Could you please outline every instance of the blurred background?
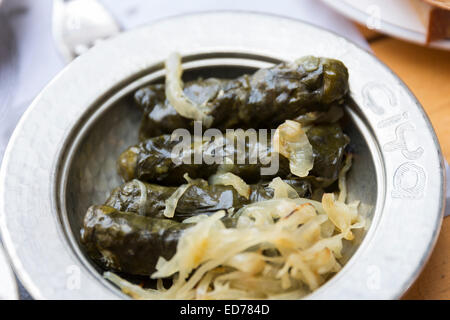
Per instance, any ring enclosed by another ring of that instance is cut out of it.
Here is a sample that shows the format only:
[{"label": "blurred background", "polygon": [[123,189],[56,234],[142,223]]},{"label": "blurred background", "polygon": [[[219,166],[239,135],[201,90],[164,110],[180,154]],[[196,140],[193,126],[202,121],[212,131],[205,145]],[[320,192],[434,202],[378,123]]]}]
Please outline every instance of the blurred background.
[{"label": "blurred background", "polygon": [[[77,56],[82,54],[100,41],[141,25],[152,23],[162,18],[194,12],[220,10],[243,10],[280,15],[302,20],[329,30],[349,39],[365,49],[372,52],[395,72],[409,87],[424,107],[437,133],[445,158],[450,160],[450,64],[450,0],[277,0],[230,0],[226,1],[208,0],[171,1],[155,0],[0,0],[0,161],[16,124],[31,102],[52,78]],[[424,271],[405,297],[409,299],[450,299],[450,219],[444,219],[442,230],[435,250]],[[4,292],[0,289],[0,298],[14,298],[6,290],[15,291],[14,285],[9,289],[4,286]],[[5,260],[0,251],[0,274],[7,274]],[[25,289],[19,285],[20,299],[31,299]]]}]

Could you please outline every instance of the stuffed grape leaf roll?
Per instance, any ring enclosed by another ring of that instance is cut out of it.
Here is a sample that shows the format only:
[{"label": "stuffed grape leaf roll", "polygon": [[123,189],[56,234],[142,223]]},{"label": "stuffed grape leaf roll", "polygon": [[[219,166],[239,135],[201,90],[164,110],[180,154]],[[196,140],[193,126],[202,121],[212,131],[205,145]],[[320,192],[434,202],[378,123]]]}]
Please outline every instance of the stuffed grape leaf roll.
[{"label": "stuffed grape leaf roll", "polygon": [[[294,119],[303,114],[314,111],[327,111],[332,104],[340,103],[348,92],[348,72],[344,64],[337,60],[319,57],[307,56],[292,62],[285,62],[266,69],[260,69],[252,75],[244,75],[232,80],[212,78],[187,82],[184,86],[184,94],[190,99],[200,105],[204,105],[208,115],[214,117],[211,127],[223,130],[229,128],[274,128],[286,119]],[[146,86],[136,91],[134,98],[136,103],[143,111],[144,115],[140,131],[140,138],[144,139],[172,132],[178,128],[192,128],[194,121],[180,116],[166,98],[164,85],[160,84]]]},{"label": "stuffed grape leaf roll", "polygon": [[[189,163],[185,161],[180,162],[174,161],[172,151],[179,141],[172,141],[170,135],[163,135],[158,137],[148,139],[124,151],[119,158],[118,165],[119,174],[127,181],[134,179],[165,185],[177,186],[185,182],[183,176],[186,172],[193,179],[206,179],[221,169],[235,174],[243,179],[248,183],[257,183],[262,179],[267,180],[276,176],[283,178],[291,177],[289,165],[289,160],[281,155],[278,155],[278,170],[272,175],[261,176],[261,168],[270,167],[271,163],[263,163],[260,159],[271,159],[273,152],[270,141],[264,144],[246,140],[245,145],[244,161],[240,165],[237,159],[240,149],[236,146],[227,149],[225,156],[232,160],[232,164],[223,165],[215,163],[209,164],[202,160],[199,164],[194,163],[195,152],[199,152],[193,143],[187,148],[177,158],[189,159]],[[306,134],[312,146],[314,155],[314,165],[310,175],[329,184],[336,180],[341,167],[344,152],[349,140],[338,123],[315,125],[309,128]],[[201,154],[202,159],[213,157],[213,153],[217,151],[215,144],[208,142],[202,145]],[[254,150],[258,150],[259,156],[252,164],[250,160]]]},{"label": "stuffed grape leaf roll", "polygon": [[[250,185],[251,189],[250,195],[248,199],[240,195],[232,186],[218,185],[209,185],[205,180],[195,180],[189,183],[189,186],[178,201],[173,219],[180,221],[193,216],[201,214],[211,214],[221,210],[228,210],[232,208],[236,211],[245,205],[255,202],[272,199],[274,194],[273,189],[269,187],[269,183],[261,183]],[[132,180],[113,190],[105,205],[112,207],[120,211],[129,212],[133,212],[142,215],[155,218],[164,218],[165,201],[176,191],[177,187],[170,187],[146,183],[136,180]],[[308,198],[311,196],[311,183],[303,179],[284,180],[289,185],[296,191],[299,197]]]},{"label": "stuffed grape leaf roll", "polygon": [[[193,225],[189,223],[182,223],[169,219],[152,218],[127,212],[122,212],[107,206],[91,206],[86,213],[81,234],[81,240],[85,247],[89,256],[105,269],[123,272],[134,275],[150,275],[154,272],[157,261],[160,256],[169,259],[175,254],[179,238],[185,230]],[[226,227],[234,227],[236,219],[227,215],[223,220]]]},{"label": "stuffed grape leaf roll", "polygon": [[[171,140],[171,135],[164,135],[149,139],[129,148],[120,155],[118,162],[118,172],[127,181],[135,178],[143,181],[175,186],[182,184],[185,180],[183,176],[187,173],[192,179],[207,179],[220,169],[236,174],[248,183],[256,183],[261,179],[261,167],[270,167],[270,163],[264,164],[260,159],[270,159],[272,155],[272,150],[269,143],[251,142],[247,139],[242,150],[235,146],[227,149],[225,144],[219,145],[205,138],[201,143],[201,149],[197,148],[194,142],[189,145],[178,153],[173,151],[180,142]],[[285,177],[289,175],[289,162],[285,157],[279,156],[279,170],[267,178],[278,176]],[[224,155],[220,157],[223,163],[208,163],[203,159],[215,157],[220,152]],[[197,152],[201,160],[196,164],[195,158]],[[254,157],[256,149],[259,153],[259,157]],[[240,163],[237,158],[242,155],[244,156]],[[225,164],[227,158],[232,164]],[[255,161],[251,161],[253,156]]]}]

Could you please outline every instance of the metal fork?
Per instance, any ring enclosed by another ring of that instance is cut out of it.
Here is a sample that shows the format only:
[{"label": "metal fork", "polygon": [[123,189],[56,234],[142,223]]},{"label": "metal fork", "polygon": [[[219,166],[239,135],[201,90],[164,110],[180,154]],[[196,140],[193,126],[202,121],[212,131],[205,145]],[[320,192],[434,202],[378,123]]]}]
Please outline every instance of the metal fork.
[{"label": "metal fork", "polygon": [[68,63],[78,56],[82,54],[102,40],[118,34],[121,30],[120,26],[105,8],[96,0],[53,0],[53,19],[52,24],[54,40],[58,49]]}]

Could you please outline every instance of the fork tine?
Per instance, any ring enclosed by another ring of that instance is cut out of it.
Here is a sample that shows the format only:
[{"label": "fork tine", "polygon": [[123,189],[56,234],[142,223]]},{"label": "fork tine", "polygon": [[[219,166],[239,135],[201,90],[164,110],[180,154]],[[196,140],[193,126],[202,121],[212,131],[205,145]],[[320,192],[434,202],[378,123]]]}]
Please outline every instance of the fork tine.
[{"label": "fork tine", "polygon": [[100,40],[108,38],[117,34],[122,30],[116,21],[104,7],[97,0],[54,0],[53,5],[52,24],[54,40],[58,49],[67,62],[69,62],[92,47]]}]

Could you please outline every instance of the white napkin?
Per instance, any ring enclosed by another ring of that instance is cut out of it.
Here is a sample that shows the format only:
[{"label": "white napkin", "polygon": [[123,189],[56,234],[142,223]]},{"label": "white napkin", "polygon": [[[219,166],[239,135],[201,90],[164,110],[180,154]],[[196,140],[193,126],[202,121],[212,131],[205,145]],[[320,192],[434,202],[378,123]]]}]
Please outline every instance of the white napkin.
[{"label": "white napkin", "polygon": [[281,0],[277,1],[269,0],[192,0],[188,1],[184,0],[154,0],[150,1],[134,0],[121,1],[115,0],[99,0],[116,18],[125,29],[131,28],[166,17],[171,16],[195,12],[199,12],[225,10],[241,10],[274,14],[288,17],[303,20],[335,32],[356,42],[362,46],[369,48],[367,43],[351,22],[339,15],[317,0]]}]

